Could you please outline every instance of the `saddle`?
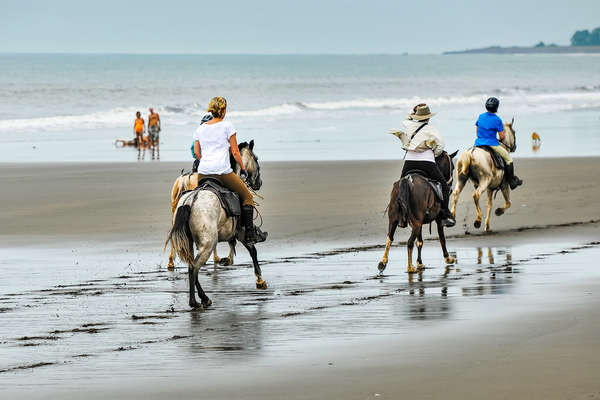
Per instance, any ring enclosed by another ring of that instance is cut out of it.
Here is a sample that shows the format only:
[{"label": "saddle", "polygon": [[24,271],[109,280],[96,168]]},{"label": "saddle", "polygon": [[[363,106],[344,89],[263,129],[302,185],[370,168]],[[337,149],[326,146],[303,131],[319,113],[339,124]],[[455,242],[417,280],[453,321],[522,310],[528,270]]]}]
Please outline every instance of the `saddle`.
[{"label": "saddle", "polygon": [[228,217],[238,218],[241,214],[241,205],[239,195],[226,187],[217,179],[209,177],[204,177],[198,183],[198,187],[194,190],[205,190],[210,191],[216,195],[219,199],[223,208],[224,208]]},{"label": "saddle", "polygon": [[488,152],[490,155],[496,168],[501,169],[499,170],[504,170],[505,166],[505,162],[504,161],[490,146],[486,145],[481,145],[483,146],[474,146],[480,148]]},{"label": "saddle", "polygon": [[414,169],[415,170],[409,170],[406,174],[404,178],[408,178],[412,186],[412,175],[416,174],[421,176],[427,181],[434,193],[437,199],[441,202],[443,201],[443,196],[442,187],[441,183],[435,180],[428,178],[423,171]]}]

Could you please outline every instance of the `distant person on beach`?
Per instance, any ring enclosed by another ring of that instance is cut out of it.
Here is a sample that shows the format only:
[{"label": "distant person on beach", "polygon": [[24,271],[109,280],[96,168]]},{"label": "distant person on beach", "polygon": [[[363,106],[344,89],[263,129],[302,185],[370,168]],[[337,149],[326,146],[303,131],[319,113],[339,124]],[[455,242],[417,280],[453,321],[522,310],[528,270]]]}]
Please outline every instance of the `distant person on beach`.
[{"label": "distant person on beach", "polygon": [[412,110],[407,119],[403,121],[404,131],[396,131],[390,132],[402,140],[404,149],[406,150],[405,160],[401,176],[403,177],[412,170],[417,170],[421,171],[429,178],[439,182],[442,187],[443,196],[442,209],[440,212],[444,226],[450,227],[456,225],[448,206],[449,202],[450,188],[447,182],[443,176],[436,162],[435,157],[439,156],[444,150],[444,142],[438,130],[429,123],[431,117],[435,115],[426,104],[422,103],[415,106]]},{"label": "distant person on beach", "polygon": [[149,110],[150,113],[148,117],[148,131],[150,142],[153,146],[154,145],[158,144],[159,136],[161,129],[161,123],[160,118],[158,113],[155,113],[152,107],[150,107]]},{"label": "distant person on beach", "polygon": [[497,114],[500,102],[496,97],[489,97],[485,104],[487,112],[480,114],[476,123],[476,134],[477,138],[474,145],[477,146],[490,146],[505,162],[505,178],[513,190],[519,186],[524,182],[514,174],[514,165],[511,157],[508,151],[500,145],[497,135],[502,141],[504,138],[504,125],[502,120]]},{"label": "distant person on beach", "polygon": [[142,117],[141,119],[141,114],[138,110],[136,113],[136,119],[134,123],[134,132],[138,148],[144,145],[144,137],[143,137],[145,130],[145,122]]}]

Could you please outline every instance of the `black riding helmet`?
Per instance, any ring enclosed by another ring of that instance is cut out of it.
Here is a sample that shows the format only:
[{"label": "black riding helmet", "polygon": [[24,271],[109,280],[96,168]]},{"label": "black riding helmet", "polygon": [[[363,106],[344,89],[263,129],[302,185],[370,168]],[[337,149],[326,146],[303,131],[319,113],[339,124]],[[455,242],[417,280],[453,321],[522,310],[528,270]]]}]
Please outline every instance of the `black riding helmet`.
[{"label": "black riding helmet", "polygon": [[493,97],[489,97],[491,98],[488,98],[485,104],[486,110],[492,113],[496,113],[498,110],[500,102],[497,98]]}]

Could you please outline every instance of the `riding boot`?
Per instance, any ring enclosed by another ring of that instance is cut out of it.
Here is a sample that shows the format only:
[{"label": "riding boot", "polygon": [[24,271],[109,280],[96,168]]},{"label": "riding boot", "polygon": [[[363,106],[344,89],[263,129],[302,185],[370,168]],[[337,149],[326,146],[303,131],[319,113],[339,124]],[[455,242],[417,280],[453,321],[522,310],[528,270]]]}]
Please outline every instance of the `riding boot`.
[{"label": "riding boot", "polygon": [[512,190],[516,189],[519,186],[523,184],[523,181],[516,176],[514,174],[514,163],[510,163],[505,167],[506,181],[508,182],[511,189]]},{"label": "riding boot", "polygon": [[245,230],[244,237],[244,243],[249,244],[254,244],[257,242],[256,233],[253,221],[253,217],[254,207],[250,205],[243,205],[242,208],[242,222]]},{"label": "riding boot", "polygon": [[440,212],[440,213],[442,217],[442,222],[445,227],[451,227],[455,225],[456,223],[449,209],[449,197],[450,193],[448,191],[444,191],[443,196],[442,208]]}]

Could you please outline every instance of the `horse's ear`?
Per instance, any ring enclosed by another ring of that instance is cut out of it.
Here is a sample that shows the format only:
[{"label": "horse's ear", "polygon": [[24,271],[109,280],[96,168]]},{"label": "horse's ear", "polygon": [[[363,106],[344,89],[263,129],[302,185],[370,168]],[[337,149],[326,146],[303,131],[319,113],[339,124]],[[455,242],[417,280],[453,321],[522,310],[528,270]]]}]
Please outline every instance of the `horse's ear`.
[{"label": "horse's ear", "polygon": [[248,143],[246,142],[241,142],[243,143],[240,143],[239,142],[238,147],[240,150],[248,146]]},{"label": "horse's ear", "polygon": [[513,117],[509,125],[512,127],[514,123],[514,117]]},{"label": "horse's ear", "polygon": [[449,155],[452,160],[456,155],[457,155],[458,151],[457,149],[456,151]]},{"label": "horse's ear", "polygon": [[254,146],[254,140],[252,139],[249,144],[250,151],[251,150],[253,150]]}]

